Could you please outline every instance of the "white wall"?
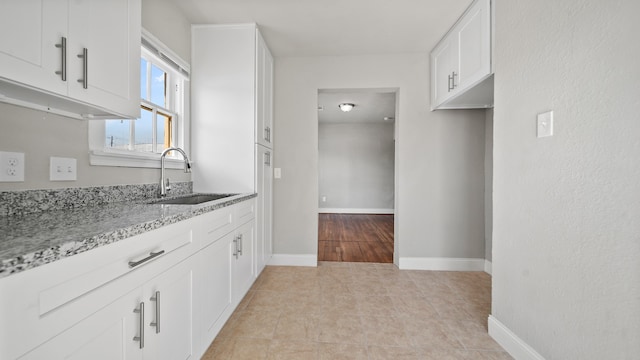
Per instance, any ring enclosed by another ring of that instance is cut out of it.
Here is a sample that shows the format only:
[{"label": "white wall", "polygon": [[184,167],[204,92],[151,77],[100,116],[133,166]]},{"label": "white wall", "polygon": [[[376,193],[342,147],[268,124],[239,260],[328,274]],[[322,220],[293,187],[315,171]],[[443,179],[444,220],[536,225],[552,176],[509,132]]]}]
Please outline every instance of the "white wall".
[{"label": "white wall", "polygon": [[[493,303],[492,310],[494,318],[546,359],[637,359],[640,353],[640,81],[639,1],[634,0],[600,1],[565,0],[516,1],[498,0],[496,6],[496,57],[494,136]],[[554,137],[536,139],[536,113],[554,110]]]},{"label": "white wall", "polygon": [[275,58],[275,145],[274,167],[282,169],[282,179],[274,179],[274,253],[317,255],[318,146],[317,89],[356,88],[399,88],[396,139],[396,181],[399,190],[396,194],[396,237],[399,241],[399,251],[394,252],[396,257],[439,257],[484,258],[484,111],[429,111],[429,66],[427,54],[403,54],[383,56],[318,57],[306,58]]},{"label": "white wall", "polygon": [[[51,188],[82,187],[104,185],[153,183],[159,180],[159,169],[149,169],[93,166],[89,165],[88,122],[68,118],[6,104],[0,102],[0,151],[16,151],[25,153],[25,181],[17,183],[0,183],[0,190],[46,189]],[[143,17],[141,25],[167,45],[185,60],[190,60],[190,25],[173,4],[165,0],[159,1],[143,0],[142,5]],[[49,156],[72,157],[77,159],[78,181],[49,182]],[[172,181],[190,181],[190,174],[186,174],[181,170],[168,170]]]},{"label": "white wall", "polygon": [[179,8],[170,0],[142,0],[142,27],[150,32],[184,60],[190,63],[191,55],[191,23],[187,19]]},{"label": "white wall", "polygon": [[[319,123],[319,195],[318,204],[319,208],[340,209],[352,209],[358,211],[362,209],[392,211],[394,206],[394,122],[389,123]],[[324,196],[326,201],[321,201]]]}]

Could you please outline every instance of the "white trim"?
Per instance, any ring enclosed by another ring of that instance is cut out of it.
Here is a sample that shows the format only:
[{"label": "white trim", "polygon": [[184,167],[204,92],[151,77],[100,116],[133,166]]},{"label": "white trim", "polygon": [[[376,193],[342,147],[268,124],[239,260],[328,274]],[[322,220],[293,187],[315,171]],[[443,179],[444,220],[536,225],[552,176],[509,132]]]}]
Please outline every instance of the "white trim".
[{"label": "white trim", "polygon": [[448,271],[484,271],[485,259],[467,258],[429,258],[407,257],[400,257],[399,268],[403,270],[425,270]]},{"label": "white trim", "polygon": [[141,37],[147,41],[159,51],[185,70],[190,73],[190,64],[178,55],[168,47],[160,40],[147,30],[145,28],[141,28]]},{"label": "white trim", "polygon": [[298,266],[317,267],[317,255],[313,254],[314,255],[308,254],[303,255],[293,254],[273,254],[271,258],[268,263],[268,265],[285,266]]},{"label": "white trim", "polygon": [[394,214],[394,209],[369,208],[319,208],[318,211],[320,213],[333,213],[354,214]]},{"label": "white trim", "polygon": [[491,314],[488,319],[488,331],[489,335],[511,355],[516,359],[521,360],[546,360],[542,356],[516,335],[503,324],[494,317]]},{"label": "white trim", "polygon": [[[127,153],[111,152],[96,150],[91,150],[89,154],[90,165],[105,166],[133,167],[142,168],[151,168],[160,169],[160,154]],[[165,163],[165,168],[172,169],[184,169],[184,161],[181,159],[166,158]]]},{"label": "white trim", "polygon": [[490,275],[492,275],[492,262],[488,260],[485,259],[484,264],[484,271]]}]

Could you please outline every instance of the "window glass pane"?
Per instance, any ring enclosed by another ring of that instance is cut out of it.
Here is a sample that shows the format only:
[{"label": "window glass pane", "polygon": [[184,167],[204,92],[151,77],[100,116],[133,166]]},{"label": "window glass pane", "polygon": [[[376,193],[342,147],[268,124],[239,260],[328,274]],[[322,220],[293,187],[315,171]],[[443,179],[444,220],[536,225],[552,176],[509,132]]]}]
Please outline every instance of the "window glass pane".
[{"label": "window glass pane", "polygon": [[135,121],[135,135],[134,150],[138,151],[149,152],[153,152],[153,133],[152,112],[145,108],[141,108],[141,117]]},{"label": "window glass pane", "polygon": [[150,101],[155,104],[166,108],[166,74],[164,71],[152,64],[151,67],[151,81],[152,79],[151,88],[151,97]]},{"label": "window glass pane", "polygon": [[141,82],[140,80],[141,94],[141,98],[143,99],[147,99],[148,94],[147,93],[147,61],[143,58],[141,58],[140,68]]},{"label": "window glass pane", "polygon": [[157,152],[161,152],[165,149],[172,146],[171,141],[171,117],[167,115],[161,113],[157,113],[156,122]]},{"label": "window glass pane", "polygon": [[130,120],[105,120],[105,132],[106,136],[105,143],[106,148],[119,149],[128,150],[130,142]]}]

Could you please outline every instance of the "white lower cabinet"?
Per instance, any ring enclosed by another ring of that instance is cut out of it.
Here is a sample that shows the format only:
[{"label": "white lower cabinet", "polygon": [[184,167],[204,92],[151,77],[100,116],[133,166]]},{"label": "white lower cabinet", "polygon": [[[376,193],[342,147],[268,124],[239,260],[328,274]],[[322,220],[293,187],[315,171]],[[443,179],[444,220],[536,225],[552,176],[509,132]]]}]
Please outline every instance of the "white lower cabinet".
[{"label": "white lower cabinet", "polygon": [[235,244],[232,248],[232,255],[236,260],[232,259],[233,266],[232,271],[232,299],[235,304],[240,302],[251,286],[256,278],[254,263],[255,229],[254,222],[250,221],[240,227],[236,232],[234,239]]},{"label": "white lower cabinet", "polygon": [[[254,199],[236,205],[226,213],[224,209],[218,214],[214,213],[202,216],[204,226],[202,235],[206,245],[198,254],[199,260],[197,276],[197,286],[196,299],[198,303],[201,339],[200,348],[196,353],[201,356],[215,338],[255,280],[256,276],[254,259],[255,247],[255,232]],[[227,219],[231,219],[232,226],[227,225]]]},{"label": "white lower cabinet", "polygon": [[53,359],[124,359],[183,360],[200,358],[228,319],[256,279],[255,249],[256,245],[255,214],[255,199],[250,199],[193,218],[4,278],[0,281],[0,359]]},{"label": "white lower cabinet", "polygon": [[133,341],[133,337],[137,336],[139,327],[139,315],[132,311],[137,308],[142,299],[142,292],[138,289],[125,295],[54,338],[19,358],[26,360],[59,359],[82,360],[86,359],[103,360],[129,360],[142,359],[142,353],[137,342]]},{"label": "white lower cabinet", "polygon": [[234,259],[231,255],[234,242],[235,233],[230,233],[211,244],[202,250],[199,255],[199,290],[197,299],[200,304],[201,311],[200,316],[201,347],[200,352],[204,353],[209,345],[214,339],[226,321],[233,311],[231,289],[231,272]]},{"label": "white lower cabinet", "polygon": [[143,350],[144,358],[156,360],[194,359],[194,294],[193,279],[196,260],[193,256],[155,278],[143,287],[143,300],[145,307],[145,317],[140,326],[144,325],[144,346]]},{"label": "white lower cabinet", "polygon": [[151,359],[156,360],[193,359],[193,278],[194,261],[191,257],[161,274],[140,288],[130,292],[27,354],[19,359],[102,359],[106,360],[125,359]]}]

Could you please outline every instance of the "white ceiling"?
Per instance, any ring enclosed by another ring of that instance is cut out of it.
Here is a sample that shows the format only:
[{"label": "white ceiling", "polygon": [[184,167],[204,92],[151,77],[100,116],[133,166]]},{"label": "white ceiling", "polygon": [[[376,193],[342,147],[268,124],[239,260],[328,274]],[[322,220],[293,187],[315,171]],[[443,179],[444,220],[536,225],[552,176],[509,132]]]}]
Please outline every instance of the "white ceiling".
[{"label": "white ceiling", "polygon": [[[395,118],[395,92],[359,91],[342,91],[320,90],[318,96],[318,122],[323,123],[392,123],[394,120],[384,120],[384,117]],[[341,103],[352,103],[356,106],[349,112],[344,112],[340,110],[338,106]]]},{"label": "white ceiling", "polygon": [[254,22],[258,24],[265,39],[275,57],[295,56],[323,56],[429,52],[469,5],[472,0],[169,0],[180,8],[191,23],[204,23],[221,24]]}]

